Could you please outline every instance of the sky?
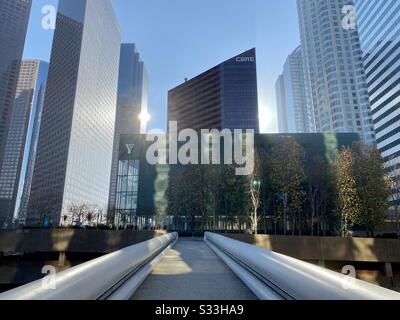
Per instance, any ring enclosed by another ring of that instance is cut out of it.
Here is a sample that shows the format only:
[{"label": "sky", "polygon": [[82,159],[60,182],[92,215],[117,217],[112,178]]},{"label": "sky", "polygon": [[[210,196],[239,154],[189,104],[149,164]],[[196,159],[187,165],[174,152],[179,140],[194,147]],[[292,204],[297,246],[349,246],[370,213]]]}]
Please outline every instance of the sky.
[{"label": "sky", "polygon": [[[169,90],[182,83],[185,78],[191,78],[213,67],[234,56],[254,47],[257,49],[257,62],[260,120],[261,131],[265,133],[278,133],[275,97],[275,81],[282,71],[284,62],[289,54],[300,44],[296,4],[296,0],[112,0],[121,28],[123,42],[135,42],[149,73],[149,111],[151,118],[148,128],[166,130],[167,114],[167,94]],[[57,0],[33,0],[32,10],[23,59],[38,59],[49,61],[53,31],[42,29],[41,22],[43,17],[42,8],[47,5],[57,6]]]}]

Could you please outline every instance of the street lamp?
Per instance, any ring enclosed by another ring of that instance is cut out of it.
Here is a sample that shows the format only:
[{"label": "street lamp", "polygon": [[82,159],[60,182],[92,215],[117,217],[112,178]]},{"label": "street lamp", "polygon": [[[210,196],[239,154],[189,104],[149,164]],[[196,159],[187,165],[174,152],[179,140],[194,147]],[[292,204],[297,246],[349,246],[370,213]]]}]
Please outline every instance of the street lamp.
[{"label": "street lamp", "polygon": [[260,187],[261,185],[261,181],[257,179],[253,179],[252,184],[254,188]]}]

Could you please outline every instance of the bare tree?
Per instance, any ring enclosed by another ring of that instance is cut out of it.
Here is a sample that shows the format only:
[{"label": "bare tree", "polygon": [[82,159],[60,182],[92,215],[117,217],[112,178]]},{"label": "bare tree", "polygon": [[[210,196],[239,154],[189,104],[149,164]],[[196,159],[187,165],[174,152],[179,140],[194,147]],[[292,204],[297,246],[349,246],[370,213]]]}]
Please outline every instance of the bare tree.
[{"label": "bare tree", "polygon": [[90,212],[90,206],[86,204],[71,204],[68,211],[72,217],[72,224],[81,226],[87,220],[89,212]]}]

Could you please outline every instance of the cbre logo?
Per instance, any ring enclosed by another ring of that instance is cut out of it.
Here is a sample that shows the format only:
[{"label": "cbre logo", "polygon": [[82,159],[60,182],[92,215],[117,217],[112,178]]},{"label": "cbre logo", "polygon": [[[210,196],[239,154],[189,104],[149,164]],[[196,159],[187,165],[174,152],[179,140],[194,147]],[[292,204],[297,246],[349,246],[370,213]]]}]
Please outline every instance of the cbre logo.
[{"label": "cbre logo", "polygon": [[255,62],[255,57],[237,57],[236,60],[236,62],[240,63],[247,62]]}]

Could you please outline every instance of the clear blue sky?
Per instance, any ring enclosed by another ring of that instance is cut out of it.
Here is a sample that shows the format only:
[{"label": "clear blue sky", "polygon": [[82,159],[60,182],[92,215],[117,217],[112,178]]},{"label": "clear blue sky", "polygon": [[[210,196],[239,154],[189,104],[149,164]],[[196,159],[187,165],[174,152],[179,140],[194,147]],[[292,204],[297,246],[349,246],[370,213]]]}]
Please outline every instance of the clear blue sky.
[{"label": "clear blue sky", "polygon": [[[120,22],[123,42],[135,42],[147,67],[150,79],[149,98],[149,111],[152,116],[151,129],[166,129],[167,95],[168,90],[183,82],[184,78],[190,78],[222,62],[227,59],[253,47],[257,47],[258,65],[258,75],[260,110],[262,120],[260,124],[264,132],[277,133],[274,84],[277,77],[281,72],[285,58],[300,44],[295,0],[113,0],[115,10]],[[34,0],[25,49],[24,58],[31,58],[49,60],[51,51],[52,32],[41,29],[42,7],[49,4],[57,5],[58,0]]]}]

